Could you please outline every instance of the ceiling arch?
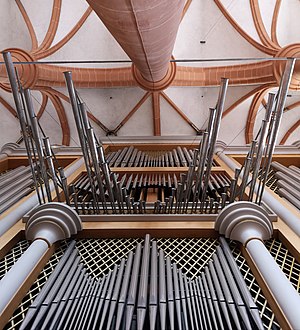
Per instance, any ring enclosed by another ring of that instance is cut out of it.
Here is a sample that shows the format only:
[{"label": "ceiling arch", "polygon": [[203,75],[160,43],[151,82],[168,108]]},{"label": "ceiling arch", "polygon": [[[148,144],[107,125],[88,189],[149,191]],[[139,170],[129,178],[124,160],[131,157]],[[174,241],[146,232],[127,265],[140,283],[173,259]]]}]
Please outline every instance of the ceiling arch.
[{"label": "ceiling arch", "polygon": [[[254,85],[253,91],[244,93],[235,101],[228,105],[223,116],[226,116],[250,97],[253,98],[250,108],[244,110],[248,112],[248,117],[245,123],[245,143],[249,143],[252,137],[258,107],[264,104],[264,94],[268,88],[276,86],[283,64],[279,61],[261,61],[226,63],[221,65],[217,62],[208,63],[189,63],[185,66],[177,62],[174,78],[170,87],[194,87],[199,88],[199,94],[205,88],[218,85],[221,77],[229,77],[231,85],[242,86]],[[62,65],[40,64],[32,65],[30,70],[22,65],[18,66],[22,83],[27,82],[30,88],[40,91],[42,96],[42,101],[37,110],[41,118],[50,105],[54,107],[60,120],[62,135],[62,143],[67,145],[71,142],[68,119],[64,114],[67,110],[61,100],[67,101],[67,97],[61,89],[65,86],[62,71],[71,70],[77,88],[116,88],[133,87],[138,88],[138,83],[133,76],[131,67],[127,65],[108,65],[100,67],[92,64],[86,67],[76,65],[67,67]],[[59,41],[55,42],[59,24],[64,24],[65,18],[62,14],[62,0],[53,0],[50,7],[41,6],[40,10],[51,10],[51,18],[42,40],[38,42],[36,30],[40,28],[31,22],[30,16],[34,15],[29,2],[16,0],[16,4],[29,34],[31,43],[27,49],[19,49],[16,60],[31,58],[44,61],[53,56],[81,33],[92,40],[94,36],[84,30],[85,24],[94,14],[89,6],[85,10],[77,22],[65,29],[67,33]],[[280,0],[274,1],[274,6],[270,8],[272,12],[272,24],[270,30],[265,24],[263,13],[258,0],[249,0],[252,20],[260,40],[258,41],[236,21],[225,2],[220,0],[213,0],[221,15],[215,24],[230,24],[248,44],[249,49],[253,47],[270,57],[296,55],[300,54],[300,45],[280,46],[277,35],[280,28],[279,14],[282,6]],[[184,97],[184,89],[182,89],[182,96],[176,95],[174,100],[169,98],[163,90],[157,91],[148,90],[128,112],[121,122],[114,129],[110,129],[101,122],[101,112],[96,116],[91,114],[95,123],[103,130],[104,134],[118,134],[120,125],[124,126],[128,120],[132,120],[132,116],[150,95],[151,103],[153,116],[152,127],[153,135],[163,135],[161,128],[161,112],[165,103],[159,102],[162,97],[180,118],[190,126],[196,135],[201,129],[189,117],[186,110],[177,106],[177,97]],[[205,15],[194,10],[199,5],[191,0],[184,2],[181,19],[185,17],[185,24],[190,17]],[[5,94],[0,94],[1,111],[9,111],[12,115],[12,121],[15,116],[13,107],[7,102]],[[294,74],[292,87],[295,91],[299,89],[300,80],[298,72],[300,65],[296,65],[296,73]],[[0,86],[7,90],[5,69],[1,64],[0,69]],[[288,127],[283,127],[286,133],[295,131],[300,127],[291,121]],[[292,105],[287,106],[286,110],[300,111],[300,103],[295,101]],[[185,40],[176,40],[175,48],[181,43]],[[69,59],[74,59],[75,54],[69,54]],[[221,58],[222,49],[218,49],[218,54]],[[283,138],[280,143],[285,143],[288,138]],[[74,0],[72,9],[77,8]],[[190,27],[190,33],[193,33],[193,27]],[[13,48],[8,44],[4,48]],[[193,104],[194,100],[186,100]]]}]

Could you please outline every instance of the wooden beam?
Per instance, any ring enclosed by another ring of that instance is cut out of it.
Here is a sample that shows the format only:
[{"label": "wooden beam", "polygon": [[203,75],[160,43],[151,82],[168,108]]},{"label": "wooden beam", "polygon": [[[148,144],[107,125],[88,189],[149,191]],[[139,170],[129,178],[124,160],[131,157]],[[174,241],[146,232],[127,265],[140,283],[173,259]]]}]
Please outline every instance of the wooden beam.
[{"label": "wooden beam", "polygon": [[42,270],[54,252],[56,248],[56,245],[52,245],[45,253],[41,258],[36,266],[32,271],[31,273],[22,284],[18,291],[17,291],[12,299],[9,303],[6,308],[0,316],[0,330],[1,328],[2,330],[9,320],[9,319],[27,293],[34,282],[40,274]]},{"label": "wooden beam", "polygon": [[[121,173],[170,173],[168,174],[175,173],[187,173],[189,168],[187,167],[112,167],[110,168],[112,172]],[[225,172],[221,167],[217,166],[218,167],[212,167],[212,172],[217,173],[225,173]]]},{"label": "wooden beam", "polygon": [[161,127],[160,108],[160,93],[158,92],[153,92],[152,95],[152,100],[153,116],[154,134],[154,136],[161,136]]},{"label": "wooden beam", "polygon": [[143,97],[139,101],[125,117],[120,123],[113,131],[116,134],[119,130],[133,115],[141,106],[147,99],[150,95],[150,92],[146,92]]},{"label": "wooden beam", "polygon": [[192,0],[186,0],[185,6],[184,6],[181,19],[182,21],[183,17],[187,14],[186,13],[188,10],[192,2]]},{"label": "wooden beam", "polygon": [[286,144],[285,143],[292,133],[297,130],[300,126],[300,118],[293,126],[289,128],[280,142],[280,145]]},{"label": "wooden beam", "polygon": [[0,163],[0,173],[1,173],[7,170],[8,168],[8,156],[2,154],[1,156]]},{"label": "wooden beam", "polygon": [[277,237],[284,245],[297,261],[299,264],[300,262],[300,243],[299,236],[286,224],[279,218],[277,222],[273,223],[274,228],[274,232],[276,232]]},{"label": "wooden beam", "polygon": [[266,87],[265,87],[254,95],[248,114],[246,125],[245,134],[245,140],[247,144],[251,143],[254,137],[254,126],[256,121],[257,115],[262,104],[262,100],[263,100],[265,95],[271,87],[273,87],[274,86],[270,85]]},{"label": "wooden beam", "polygon": [[107,132],[108,134],[109,130],[99,119],[94,116],[91,112],[87,111],[88,118],[95,122],[106,134]]},{"label": "wooden beam", "polygon": [[0,237],[0,259],[1,259],[19,242],[23,237],[25,225],[22,221],[23,220],[20,220]]},{"label": "wooden beam", "polygon": [[188,123],[197,133],[200,133],[201,131],[181,110],[164,92],[161,92],[162,97],[166,100],[173,109],[180,115],[182,119]]},{"label": "wooden beam", "polygon": [[17,113],[16,112],[14,108],[6,101],[1,97],[0,98],[0,102],[14,117],[18,119]]},{"label": "wooden beam", "polygon": [[284,329],[292,329],[284,313],[279,306],[269,287],[267,282],[265,281],[255,263],[249,254],[246,248],[242,246],[241,250],[242,254],[246,260],[260,287],[270,306],[275,315],[275,316],[279,323],[283,330]]},{"label": "wooden beam", "polygon": [[138,221],[136,222],[129,221],[113,222],[108,221],[106,222],[83,222],[83,231],[79,232],[77,238],[109,238],[142,237],[147,233],[157,237],[206,237],[217,238],[218,234],[214,229],[214,221],[182,221],[173,221],[159,222],[155,221],[143,222]]}]

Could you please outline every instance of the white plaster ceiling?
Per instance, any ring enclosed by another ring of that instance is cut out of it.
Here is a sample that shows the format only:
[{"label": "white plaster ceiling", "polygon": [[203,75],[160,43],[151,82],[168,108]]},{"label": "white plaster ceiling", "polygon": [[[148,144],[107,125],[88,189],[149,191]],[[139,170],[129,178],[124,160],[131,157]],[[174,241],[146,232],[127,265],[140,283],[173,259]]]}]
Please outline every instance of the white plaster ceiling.
[{"label": "white plaster ceiling", "polygon": [[[193,0],[180,26],[173,53],[176,59],[213,58],[267,57],[269,56],[256,49],[234,29],[212,0]],[[49,60],[110,60],[129,59],[93,12],[83,26],[67,44],[54,54],[45,59]],[[110,129],[114,129],[146,92],[137,87],[129,88],[95,89],[80,89],[79,92],[93,114],[98,118]],[[219,89],[212,87],[170,87],[165,92],[180,109],[200,128],[205,128],[208,116],[208,108],[215,105]],[[25,23],[14,1],[2,0],[0,15],[0,49],[15,47],[30,50],[31,42]],[[296,0],[283,1],[278,21],[278,39],[281,45],[300,42],[300,2]],[[245,129],[248,111],[252,97],[241,104],[222,120],[219,139],[232,145],[245,145]],[[153,134],[152,106],[149,98],[127,123],[118,132],[118,136],[148,136]],[[40,42],[47,31],[52,9],[52,1],[36,0],[22,0]],[[77,22],[88,6],[84,0],[63,0],[62,11],[57,33],[53,43],[59,42]],[[195,131],[161,98],[161,119],[162,135],[195,135]],[[237,22],[254,40],[259,41],[252,18],[248,0],[223,0],[222,3]],[[17,120],[0,104],[0,146],[8,142],[14,142],[21,136]],[[54,144],[61,144],[62,134],[58,118],[50,102],[40,122]],[[300,119],[300,106],[284,114],[279,136],[279,141],[291,126]],[[257,86],[229,87],[226,103],[226,108]],[[261,1],[262,16],[268,32],[270,31],[271,19],[276,0]],[[69,104],[63,101],[71,131],[71,145],[78,145],[78,140]],[[229,62],[183,63],[187,66],[222,65]],[[293,91],[288,99],[288,105],[300,101],[300,93]],[[35,109],[37,112],[41,102],[40,92],[33,92]],[[0,96],[13,106],[13,101],[10,94],[0,89]],[[287,139],[287,145],[299,139],[299,128]],[[254,134],[258,129],[264,112],[262,108],[255,123]],[[105,134],[102,129],[94,125],[95,131],[100,137]],[[107,64],[95,67],[105,67],[128,66],[128,64],[111,65]],[[65,88],[56,88],[62,92],[66,94]]]}]

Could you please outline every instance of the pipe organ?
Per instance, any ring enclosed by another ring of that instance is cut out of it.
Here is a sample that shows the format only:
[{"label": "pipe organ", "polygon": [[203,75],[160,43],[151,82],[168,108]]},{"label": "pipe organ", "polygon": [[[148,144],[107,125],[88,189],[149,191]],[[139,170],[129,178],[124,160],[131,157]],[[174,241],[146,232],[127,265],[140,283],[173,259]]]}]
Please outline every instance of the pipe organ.
[{"label": "pipe organ", "polygon": [[20,166],[10,171],[2,174],[1,173],[0,180],[0,214],[2,213],[13,205],[18,201],[28,194],[33,191],[34,182],[33,181],[29,166]]},{"label": "pipe organ", "polygon": [[[143,246],[138,242],[134,253],[130,252],[127,259],[122,258],[120,263],[105,275],[100,278],[92,278],[89,274],[81,261],[73,240],[70,244],[48,282],[30,308],[20,329],[34,329],[38,328],[63,329],[74,328],[97,329],[120,329],[125,322],[125,329],[143,329],[147,322],[150,329],[197,329],[218,328],[222,329],[237,328],[264,328],[257,308],[238,269],[227,243],[223,238],[220,242],[222,248],[218,247],[212,258],[197,277],[192,278],[188,276],[172,262],[169,256],[165,258],[164,250],[157,249],[157,242],[146,235]],[[54,284],[59,280],[59,285]]]},{"label": "pipe organ", "polygon": [[[274,205],[264,198],[271,177],[275,177],[276,192],[295,206],[291,211],[297,216],[299,168],[292,164],[286,167],[279,162],[272,161],[280,122],[294,64],[293,60],[288,60],[278,93],[270,94],[264,119],[258,134],[244,153],[240,165],[225,149],[220,150],[217,140],[229,79],[222,78],[216,106],[211,108],[207,127],[199,138],[188,143],[130,142],[124,144],[116,142],[105,143],[96,136],[87,115],[85,103],[79,96],[73,83],[71,71],[64,74],[81,147],[68,160],[58,153],[40,127],[32,107],[30,91],[20,88],[9,53],[5,53],[4,57],[19,117],[25,149],[21,158],[16,155],[13,168],[9,169],[7,157],[0,158],[1,171],[0,182],[0,295],[6,303],[0,303],[0,328],[15,329],[217,329],[263,329],[294,328],[299,321],[299,284],[288,280],[279,268],[277,259],[272,256],[267,245],[283,241],[293,262],[289,273],[299,278],[299,245],[290,228],[273,210]],[[28,247],[7,267],[7,260],[15,254],[18,244]],[[49,276],[35,280],[51,262]],[[24,280],[17,283],[9,280],[18,271]],[[286,301],[282,293],[289,292],[290,303]],[[280,285],[272,281],[272,269]],[[25,307],[21,300],[25,296],[29,301]],[[17,243],[26,237],[31,243]],[[33,267],[24,267],[31,262]],[[6,268],[1,276],[1,267]]]},{"label": "pipe organ", "polygon": [[299,187],[300,179],[299,181],[300,168],[291,164],[289,167],[284,166],[277,162],[273,162],[271,165],[273,169],[276,182],[276,188],[277,192],[281,197],[285,199],[298,209],[300,209],[300,192]]}]

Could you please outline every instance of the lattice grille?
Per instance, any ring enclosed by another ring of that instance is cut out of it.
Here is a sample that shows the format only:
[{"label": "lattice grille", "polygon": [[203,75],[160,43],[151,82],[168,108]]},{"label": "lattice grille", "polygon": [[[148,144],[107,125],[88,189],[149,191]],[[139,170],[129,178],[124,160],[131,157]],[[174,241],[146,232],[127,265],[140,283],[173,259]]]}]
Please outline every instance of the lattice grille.
[{"label": "lattice grille", "polygon": [[[163,249],[166,255],[171,257],[172,261],[178,264],[188,276],[194,277],[198,275],[211,257],[219,241],[213,239],[197,238],[158,238],[156,240],[159,248]],[[95,276],[112,268],[114,263],[127,255],[129,251],[135,248],[135,243],[142,241],[138,239],[107,239],[103,240],[97,239],[91,239],[87,240],[82,240],[78,241],[77,245],[81,255],[90,270]],[[232,247],[235,258],[248,286],[253,298],[257,304],[261,314],[264,323],[265,329],[281,329],[263,294],[243,256],[235,244],[233,242]],[[104,258],[102,261],[95,249],[99,249],[100,253]]]},{"label": "lattice grille", "polygon": [[[277,182],[278,180],[275,175],[275,171],[271,170],[270,170],[268,174],[267,180],[266,182],[266,186],[270,189],[275,193],[278,194],[278,189]],[[261,177],[261,173],[260,171],[259,178]]]},{"label": "lattice grille", "polygon": [[297,291],[300,293],[300,265],[295,259],[289,252],[285,246],[278,240],[274,239],[272,239],[267,242],[266,241],[266,246],[276,261],[279,266],[288,278]]},{"label": "lattice grille", "polygon": [[271,329],[273,330],[280,329],[280,326],[275,318],[274,314],[270,308],[264,295],[263,294],[261,289],[256,281],[254,276],[251,271],[250,268],[246,262],[245,258],[241,255],[241,251],[238,248],[235,242],[231,242],[231,248],[236,261],[243,276],[253,298],[259,310],[265,329]]},{"label": "lattice grille", "polygon": [[[164,250],[166,256],[170,256],[171,260],[183,269],[183,272],[187,274],[187,276],[194,277],[198,275],[209,260],[214,252],[218,241],[213,239],[199,238],[158,238],[160,239],[155,239],[159,248]],[[96,277],[112,268],[116,262],[127,256],[130,251],[134,250],[137,243],[142,241],[142,239],[85,239],[77,241],[77,247],[84,262],[91,273]]]},{"label": "lattice grille", "polygon": [[[199,238],[155,238],[158,244],[158,247],[164,250],[166,255],[171,257],[172,261],[176,262],[189,276],[193,277],[197,276],[215,251],[218,241],[213,239]],[[83,239],[77,241],[77,247],[82,258],[90,272],[95,276],[108,271],[117,262],[128,255],[129,251],[134,250],[137,243],[142,241],[142,239]],[[260,311],[266,329],[280,329],[279,325],[252,273],[250,269],[235,243],[231,243],[232,250],[238,265],[243,275],[251,293]],[[49,261],[32,287],[15,312],[5,329],[18,329],[22,321],[29,306],[35,298],[50,275],[57,264],[67,245],[65,244],[59,248]],[[266,243],[268,249],[282,268],[298,291],[300,286],[300,266],[294,259],[280,241],[272,239]],[[25,250],[28,246],[28,241],[21,241],[0,262],[1,277],[5,274]]]},{"label": "lattice grille", "polygon": [[82,261],[86,266],[90,273],[96,277],[97,277],[104,273],[107,273],[109,269],[113,269],[114,264],[119,262],[123,257],[127,257],[129,252],[135,249],[137,243],[142,241],[142,239],[132,239],[134,238],[125,239],[119,238],[121,239],[83,239],[77,241],[77,248],[82,259]]},{"label": "lattice grille", "polygon": [[215,251],[218,241],[214,239],[208,238],[161,238],[157,239],[157,243],[158,247],[164,250],[166,256],[170,256],[171,260],[177,263],[178,267],[182,267],[183,273],[192,278],[197,277],[201,273],[202,269],[211,258],[212,255]]},{"label": "lattice grille", "polygon": [[0,281],[4,276],[17,261],[20,257],[25,251],[28,247],[29,245],[28,241],[24,240],[23,240],[16,244],[16,245],[11,251],[6,254],[4,258],[0,260]]},{"label": "lattice grille", "polygon": [[[32,303],[51,274],[54,269],[58,263],[66,248],[68,244],[64,243],[56,251],[50,259],[40,274],[37,279],[31,287],[29,291],[15,311],[8,323],[4,329],[7,330],[18,329],[22,322],[29,307]],[[6,257],[15,253],[14,250],[18,251],[21,250],[19,246],[24,247],[26,246],[25,250],[29,245],[27,241],[21,241]],[[18,253],[18,258],[19,258],[23,251]],[[17,261],[15,260],[12,262],[10,267]]]}]

